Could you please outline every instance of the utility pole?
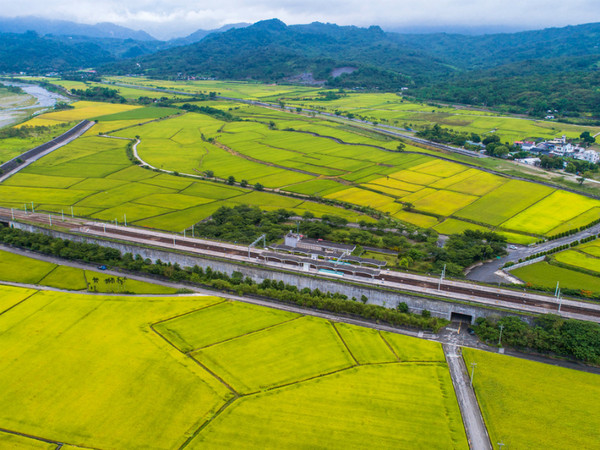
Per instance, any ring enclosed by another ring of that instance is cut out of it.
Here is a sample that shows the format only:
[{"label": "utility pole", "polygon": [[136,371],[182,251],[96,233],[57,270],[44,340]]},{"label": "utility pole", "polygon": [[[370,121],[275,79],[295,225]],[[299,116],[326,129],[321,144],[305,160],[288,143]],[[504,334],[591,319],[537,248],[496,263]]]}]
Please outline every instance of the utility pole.
[{"label": "utility pole", "polygon": [[498,345],[501,346],[502,330],[503,332],[504,325],[502,324],[500,324],[499,329],[500,327],[500,331]]},{"label": "utility pole", "polygon": [[562,302],[562,298],[560,290],[558,292],[558,299],[557,297],[558,305],[558,311],[560,314],[561,310]]},{"label": "utility pole", "polygon": [[49,223],[51,227],[52,225],[52,221],[50,213],[48,216],[49,218]]},{"label": "utility pole", "polygon": [[505,444],[502,441],[500,442],[497,443],[499,449],[502,450]]},{"label": "utility pole", "polygon": [[14,210],[15,209],[11,208],[11,213],[12,219],[14,222]]},{"label": "utility pole", "polygon": [[73,206],[71,206],[71,215],[73,219],[74,217],[74,215]]},{"label": "utility pole", "polygon": [[31,204],[31,208],[33,213],[35,213],[34,207],[34,203],[32,200]]},{"label": "utility pole", "polygon": [[64,221],[64,210],[65,209],[61,210],[61,216],[63,223]]},{"label": "utility pole", "polygon": [[557,283],[555,291],[555,296],[558,296],[559,290],[559,281],[557,281]]},{"label": "utility pole", "polygon": [[127,223],[126,214],[124,214],[124,225],[127,226]]},{"label": "utility pole", "polygon": [[438,290],[442,289],[441,288],[441,284],[443,280],[445,277],[446,264],[444,264],[443,271],[442,271],[438,285]]},{"label": "utility pole", "polygon": [[195,235],[194,230],[194,223],[192,226],[192,231],[191,229],[192,233],[192,239]]},{"label": "utility pole", "polygon": [[472,371],[471,370],[470,385],[472,389],[473,384],[474,372],[475,368],[477,365],[477,363],[471,363]]}]

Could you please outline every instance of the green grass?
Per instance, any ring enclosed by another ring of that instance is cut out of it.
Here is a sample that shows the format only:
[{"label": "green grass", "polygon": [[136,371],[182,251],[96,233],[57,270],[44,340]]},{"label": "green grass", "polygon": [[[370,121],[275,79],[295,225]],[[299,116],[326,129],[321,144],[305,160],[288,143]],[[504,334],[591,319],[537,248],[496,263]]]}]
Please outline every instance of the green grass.
[{"label": "green grass", "polygon": [[567,250],[562,252],[557,253],[554,257],[557,261],[567,265],[577,267],[588,270],[600,273],[600,258],[593,256],[591,256],[581,252],[573,250]]},{"label": "green grass", "polygon": [[[205,348],[193,353],[195,358],[214,372],[219,373],[239,392],[248,393],[285,384],[294,381],[350,367],[354,362],[339,339],[332,325],[319,319],[304,317],[299,319]],[[285,355],[295,355],[286,359]]]},{"label": "green grass", "polygon": [[467,348],[463,348],[463,354],[468,367],[474,361],[477,365],[474,380],[474,387],[490,436],[491,442],[504,442],[505,448],[524,449],[571,448],[595,448],[600,440],[600,410],[596,401],[600,396],[599,375],[583,372]]},{"label": "green grass", "polygon": [[[111,275],[100,272],[85,270],[85,277],[90,288],[93,292],[106,293],[122,293],[124,292],[136,294],[174,294],[177,290],[171,287],[130,279],[125,276],[121,277],[123,284],[116,282],[106,282],[107,279],[116,278],[116,276]],[[93,279],[98,279],[97,284]]]},{"label": "green grass", "polygon": [[600,277],[595,276],[559,267],[543,262],[533,264],[516,269],[510,272],[526,282],[536,286],[540,286],[550,288],[556,287],[557,280],[561,287],[579,290],[579,289],[590,290],[594,292],[600,292]]},{"label": "green grass", "polygon": [[156,330],[182,351],[186,352],[208,346],[216,343],[261,330],[292,319],[299,315],[274,309],[268,309],[244,303],[228,301],[155,325]]}]

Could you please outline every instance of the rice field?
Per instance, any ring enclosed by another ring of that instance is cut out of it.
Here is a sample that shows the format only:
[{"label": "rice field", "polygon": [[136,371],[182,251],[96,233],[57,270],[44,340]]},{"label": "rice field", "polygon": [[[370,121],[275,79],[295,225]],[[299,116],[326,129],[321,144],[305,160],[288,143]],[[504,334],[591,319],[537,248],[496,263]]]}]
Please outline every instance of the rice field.
[{"label": "rice field", "polygon": [[139,294],[172,294],[176,292],[174,288],[143,282],[122,277],[123,283],[111,283],[115,277],[102,272],[87,270],[47,262],[43,260],[6,251],[0,249],[0,280],[51,287],[76,291],[83,291],[87,290],[102,293],[116,293],[125,292]]},{"label": "rice field", "polygon": [[[241,396],[210,422],[190,443],[191,448],[207,447],[220,448],[243,439],[245,445],[278,448],[290,446],[344,448],[367,445],[398,447],[409,441],[434,448],[465,446],[462,427],[441,347],[430,342],[340,323],[333,324],[324,320],[227,301],[154,325],[155,329],[179,349],[187,352],[219,377]],[[413,420],[422,427],[433,427],[430,434],[411,429]],[[286,428],[287,433],[267,433],[265,429]],[[385,424],[393,420],[393,433]]]},{"label": "rice field", "polygon": [[[208,373],[152,332],[150,323],[159,319],[184,313],[220,300],[210,297],[150,298],[86,295],[44,291],[35,293],[0,316],[0,357],[5,361],[0,376],[3,392],[0,402],[0,418],[3,428],[30,435],[54,439],[74,446],[100,448],[168,448],[180,446],[191,433],[231,397],[230,392]],[[5,436],[0,436],[0,446],[7,446]]]},{"label": "rice field", "polygon": [[5,362],[0,377],[4,389],[0,401],[0,420],[5,431],[0,432],[0,446],[14,448],[49,448],[40,440],[25,438],[16,433],[64,442],[66,448],[177,448],[186,443],[192,448],[255,446],[276,448],[324,446],[328,448],[376,447],[468,448],[462,421],[440,344],[290,313],[205,296],[135,297],[70,294],[0,286],[0,356]]},{"label": "rice field", "polygon": [[[395,141],[378,141],[368,134],[322,120],[253,106],[225,106],[252,120],[227,122],[205,114],[185,113],[174,115],[178,110],[171,108],[137,108],[120,105],[77,102],[74,109],[40,116],[40,120],[62,120],[89,117],[98,118],[102,132],[125,138],[142,137],[137,150],[143,160],[160,169],[198,176],[211,172],[218,178],[225,179],[231,176],[250,185],[259,183],[269,189],[325,198],[370,208],[417,226],[449,231],[460,228],[458,220],[472,223],[471,228],[481,227],[503,233],[513,243],[528,243],[538,238],[586,225],[595,219],[600,211],[600,202],[538,184],[514,180],[426,154],[410,153],[422,151],[408,145],[405,152],[394,152]],[[138,225],[180,231],[205,218],[221,206],[245,203],[269,208],[280,207],[302,212],[311,209],[288,197],[233,189],[229,191],[201,180],[183,179],[134,167],[126,157],[124,150],[125,141],[102,138],[89,134],[68,146],[69,151],[57,151],[44,158],[44,164],[34,164],[0,188],[0,198],[12,206],[30,202],[52,211],[61,211],[72,206],[83,215],[105,220],[127,221]],[[356,221],[360,216],[341,209],[312,204],[315,211],[352,217]],[[260,85],[241,86],[257,91]],[[369,101],[380,100],[365,93]],[[171,115],[167,120],[148,121]],[[126,183],[110,186],[112,180]],[[156,80],[140,80],[148,85]],[[196,83],[187,85],[191,91]],[[133,127],[130,121],[140,121]]]},{"label": "rice field", "polygon": [[[71,209],[75,215],[119,223],[126,223],[180,232],[207,217],[223,205],[246,204],[294,209],[301,214],[314,205],[317,214],[339,214],[356,221],[360,215],[338,208],[305,202],[301,199],[297,199],[194,179],[158,173],[133,165],[126,156],[125,147],[127,141],[88,134],[32,164],[0,185],[0,205],[31,210],[71,214]],[[144,120],[172,113],[172,109],[143,108],[120,110],[102,104],[92,113],[90,102],[79,102],[79,109],[66,111],[71,113],[85,110],[96,116],[108,111],[112,113],[99,119],[101,124]],[[154,133],[163,133],[165,123],[183,126],[169,132],[175,147],[189,143],[191,147],[202,134],[190,114],[152,123],[149,129]],[[295,183],[307,181],[311,177],[293,172],[288,176],[274,173],[283,170],[266,167],[266,171],[276,185],[275,175]],[[243,166],[243,171],[258,171],[244,166],[247,162],[214,147]],[[165,155],[166,146],[158,147],[156,152]],[[143,129],[144,125],[132,128],[136,133]],[[190,162],[184,153],[180,161]],[[193,115],[208,118],[208,123],[214,120],[207,116]]]},{"label": "rice field", "polygon": [[467,348],[463,348],[463,355],[468,368],[472,362],[477,364],[474,379],[474,387],[492,443],[501,441],[506,448],[523,449],[567,448],[595,448],[600,439],[600,411],[596,400],[600,394],[599,375]]}]

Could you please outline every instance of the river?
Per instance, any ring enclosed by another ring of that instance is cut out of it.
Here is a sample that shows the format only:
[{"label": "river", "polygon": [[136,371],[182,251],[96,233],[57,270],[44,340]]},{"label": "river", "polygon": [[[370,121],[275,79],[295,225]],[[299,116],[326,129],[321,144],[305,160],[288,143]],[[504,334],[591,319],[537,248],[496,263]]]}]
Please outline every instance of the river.
[{"label": "river", "polygon": [[4,101],[0,96],[0,128],[19,122],[34,114],[38,114],[52,107],[59,102],[68,102],[69,99],[59,94],[49,91],[39,85],[0,80],[0,83],[6,86],[15,86],[21,88],[27,95],[19,95],[11,96],[9,101]]}]

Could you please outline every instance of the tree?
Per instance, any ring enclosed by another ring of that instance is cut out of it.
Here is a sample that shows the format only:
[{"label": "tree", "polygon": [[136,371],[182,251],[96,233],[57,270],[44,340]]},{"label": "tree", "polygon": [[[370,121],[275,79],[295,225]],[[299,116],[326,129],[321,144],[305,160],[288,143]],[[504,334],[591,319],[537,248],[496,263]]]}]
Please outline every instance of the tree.
[{"label": "tree", "polygon": [[264,190],[264,186],[260,183],[258,182],[254,185],[254,189],[258,191],[262,191]]},{"label": "tree", "polygon": [[244,179],[240,182],[240,186],[243,187],[247,187],[248,183],[248,181]]},{"label": "tree", "polygon": [[404,209],[410,211],[414,209],[414,204],[413,204],[410,202],[405,202],[404,205]]},{"label": "tree", "polygon": [[211,170],[207,170],[204,172],[207,178],[213,178],[214,176],[214,172]]},{"label": "tree", "polygon": [[397,151],[403,151],[406,147],[407,146],[403,143],[402,142],[398,143],[397,147]]},{"label": "tree", "polygon": [[227,184],[232,185],[235,183],[235,177],[231,175],[230,175],[227,180]]},{"label": "tree", "polygon": [[584,143],[589,145],[590,144],[594,143],[596,141],[595,137],[591,135],[589,131],[585,131],[580,134],[580,138]]},{"label": "tree", "polygon": [[402,313],[407,313],[409,312],[409,308],[406,302],[399,302],[397,306],[397,310]]},{"label": "tree", "polygon": [[363,304],[366,304],[368,302],[368,298],[363,294],[362,296],[361,294],[361,299],[360,299]]},{"label": "tree", "polygon": [[493,156],[499,158],[504,158],[509,153],[509,149],[507,146],[503,145],[491,146],[491,144],[487,150],[487,153],[491,156]]},{"label": "tree", "polygon": [[494,134],[494,135],[487,136],[483,139],[482,143],[487,146],[488,145],[492,143],[500,143],[501,139],[500,140],[500,136]]},{"label": "tree", "polygon": [[585,176],[581,175],[583,176],[578,177],[577,180],[580,185],[584,185],[583,184],[586,179]]}]

